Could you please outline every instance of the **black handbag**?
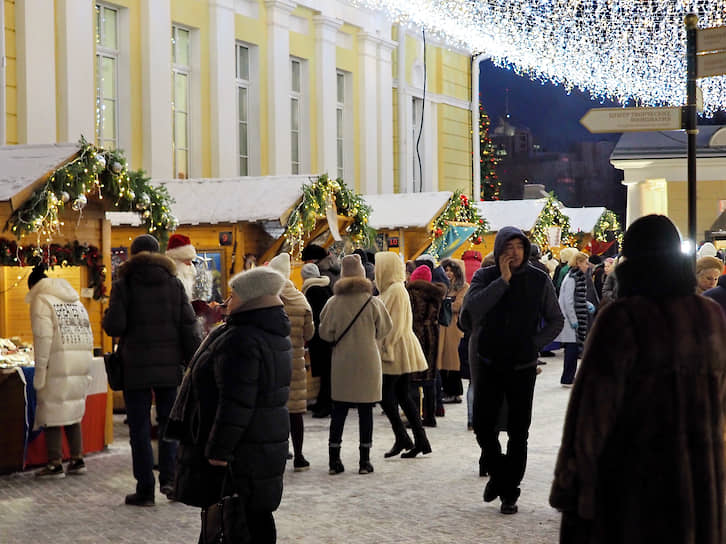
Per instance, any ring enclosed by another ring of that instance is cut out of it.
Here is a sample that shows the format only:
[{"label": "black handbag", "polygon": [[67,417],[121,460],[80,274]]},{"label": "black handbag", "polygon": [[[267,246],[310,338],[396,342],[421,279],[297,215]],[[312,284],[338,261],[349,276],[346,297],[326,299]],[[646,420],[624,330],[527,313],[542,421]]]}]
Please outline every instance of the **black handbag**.
[{"label": "black handbag", "polygon": [[439,313],[438,320],[438,324],[444,326],[449,326],[451,323],[453,318],[452,301],[454,297],[445,297],[442,302]]},{"label": "black handbag", "polygon": [[104,361],[109,387],[114,391],[122,391],[124,384],[124,377],[123,362],[120,353],[118,350],[104,354]]},{"label": "black handbag", "polygon": [[201,515],[202,524],[201,539],[201,544],[235,544],[251,542],[251,537],[247,528],[245,508],[240,497],[235,493],[228,495],[224,494],[225,485],[228,480],[227,476],[231,476],[231,469],[228,469],[222,489],[222,497],[214,504],[202,510]]}]

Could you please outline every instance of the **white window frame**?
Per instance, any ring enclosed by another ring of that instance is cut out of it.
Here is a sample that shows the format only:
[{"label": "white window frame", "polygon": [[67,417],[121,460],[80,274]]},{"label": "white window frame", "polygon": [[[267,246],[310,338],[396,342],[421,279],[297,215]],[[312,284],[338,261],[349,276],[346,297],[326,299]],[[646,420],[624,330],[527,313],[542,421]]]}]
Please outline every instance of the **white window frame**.
[{"label": "white window frame", "polygon": [[[411,129],[412,171],[411,181],[412,185],[412,192],[421,192],[426,190],[421,180],[422,174],[425,179],[425,141],[422,135],[419,147],[419,152],[417,153],[416,143],[420,132],[422,128],[421,120],[423,115],[423,108],[424,102],[422,98],[414,96],[411,99],[411,118],[412,122]],[[419,170],[419,154],[421,161],[420,166],[421,170]]]},{"label": "white window frame", "polygon": [[[291,76],[290,85],[290,115],[291,125],[290,129],[291,147],[290,153],[291,161],[291,174],[302,174],[309,173],[310,169],[309,105],[308,90],[309,81],[308,74],[308,64],[306,60],[301,58],[291,56],[289,64]],[[293,90],[292,73],[292,69],[293,63],[298,63],[300,68],[300,86],[299,90]],[[292,124],[293,101],[297,101],[298,109],[298,127],[297,131],[293,129]],[[298,154],[297,161],[294,160],[292,149],[293,138],[297,138],[298,146]]]},{"label": "white window frame", "polygon": [[[177,178],[179,174],[179,168],[177,164],[177,150],[186,150],[185,178],[192,177],[191,171],[192,159],[191,125],[192,115],[192,86],[191,82],[192,76],[193,51],[192,50],[193,32],[191,28],[175,23],[172,26],[172,74],[171,83],[172,127],[172,153],[173,177]],[[182,75],[186,77],[187,110],[181,110],[186,116],[186,147],[178,147],[176,140],[176,115],[177,111],[176,104],[176,75]],[[188,45],[189,49],[187,56],[189,64],[185,65],[179,64],[175,61],[176,41],[177,31],[181,30],[188,33]]]},{"label": "white window frame", "polygon": [[[250,61],[251,53],[250,49],[247,45],[236,42],[235,47],[236,85],[237,98],[236,102],[237,106],[237,150],[238,162],[237,167],[239,176],[250,176],[250,124],[249,120],[250,108],[250,88],[251,70]],[[247,74],[240,74],[240,55],[245,51],[247,58]],[[246,114],[243,120],[240,108],[241,100],[240,95],[243,91],[245,95],[245,110]],[[241,128],[244,123],[246,137],[244,145],[240,138]],[[242,166],[243,158],[246,161],[244,169]]]},{"label": "white window frame", "polygon": [[[244,86],[247,90],[247,138],[248,176],[261,176],[260,112],[259,69],[259,50],[257,45],[245,42],[235,41],[235,78],[236,103],[235,107],[237,123],[239,124],[239,88]],[[248,80],[237,77],[237,70],[238,50],[241,46],[248,49]],[[236,148],[239,152],[239,129],[235,133],[236,143]],[[239,160],[236,168],[239,172]]]},{"label": "white window frame", "polygon": [[[95,80],[96,90],[95,139],[97,145],[109,149],[119,148],[119,103],[120,99],[119,84],[119,70],[120,44],[121,40],[120,29],[121,10],[116,7],[100,2],[96,2],[94,8],[101,11],[101,18],[106,11],[111,11],[115,13],[115,27],[116,43],[114,48],[101,45],[99,41],[95,42],[96,52],[95,62],[96,66],[96,76]],[[109,98],[103,95],[103,85],[101,85],[102,65],[104,59],[112,59],[114,68],[113,98]],[[107,100],[113,100],[113,111],[114,123],[113,138],[109,140],[103,138],[105,116],[101,113]],[[95,17],[96,29],[96,35],[100,36],[104,29],[103,25],[98,26],[98,17]]]},{"label": "white window frame", "polygon": [[[338,110],[342,111],[343,128],[342,137],[343,163],[341,173],[341,165],[337,163],[337,147],[338,143],[336,140],[336,151],[337,176],[349,183],[353,183],[354,179],[354,157],[353,104],[353,88],[352,73],[342,70],[336,70],[336,96],[338,76],[342,76],[344,85],[343,102],[338,101],[336,109],[336,124],[337,126],[338,118]],[[337,141],[339,133],[336,126],[336,139]]]}]

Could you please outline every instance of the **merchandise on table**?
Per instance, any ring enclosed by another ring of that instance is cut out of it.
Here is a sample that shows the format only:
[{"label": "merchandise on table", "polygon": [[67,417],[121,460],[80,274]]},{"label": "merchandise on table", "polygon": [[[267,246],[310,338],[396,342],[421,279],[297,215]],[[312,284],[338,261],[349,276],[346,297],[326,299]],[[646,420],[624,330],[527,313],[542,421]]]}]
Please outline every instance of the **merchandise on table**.
[{"label": "merchandise on table", "polygon": [[32,344],[25,344],[19,337],[13,337],[12,339],[0,338],[0,368],[12,368],[20,366],[34,366],[34,357]]}]

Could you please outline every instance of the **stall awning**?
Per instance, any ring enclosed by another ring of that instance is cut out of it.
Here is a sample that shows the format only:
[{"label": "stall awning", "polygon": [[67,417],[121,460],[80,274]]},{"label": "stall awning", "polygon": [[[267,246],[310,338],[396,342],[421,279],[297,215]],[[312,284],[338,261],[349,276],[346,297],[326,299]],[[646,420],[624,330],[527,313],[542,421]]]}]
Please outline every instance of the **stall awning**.
[{"label": "stall awning", "polygon": [[10,201],[13,209],[26,200],[35,188],[36,182],[40,182],[49,174],[75,157],[79,150],[79,145],[70,143],[60,144],[43,144],[0,146],[0,201]]},{"label": "stall awning", "polygon": [[547,201],[546,197],[539,199],[513,200],[487,201],[480,201],[475,203],[480,216],[488,221],[491,231],[496,232],[507,226],[513,226],[527,232],[531,230],[534,226]]},{"label": "stall awning", "polygon": [[368,225],[375,230],[387,229],[392,230],[404,228],[426,228],[440,213],[446,205],[453,193],[446,191],[440,192],[381,194],[362,195],[363,200],[373,208]]},{"label": "stall awning", "polygon": [[573,208],[561,207],[562,213],[570,219],[570,230],[574,233],[579,232],[592,233],[598,221],[607,208],[603,207],[591,207]]},{"label": "stall awning", "polygon": [[[275,221],[283,223],[290,210],[301,198],[303,184],[310,182],[310,176],[304,175],[278,176],[247,177],[220,179],[152,180],[152,184],[166,187],[174,202],[172,212],[181,225],[190,225],[223,223]],[[138,214],[130,212],[111,212],[106,215],[114,226],[127,225],[136,226],[141,224]]]}]

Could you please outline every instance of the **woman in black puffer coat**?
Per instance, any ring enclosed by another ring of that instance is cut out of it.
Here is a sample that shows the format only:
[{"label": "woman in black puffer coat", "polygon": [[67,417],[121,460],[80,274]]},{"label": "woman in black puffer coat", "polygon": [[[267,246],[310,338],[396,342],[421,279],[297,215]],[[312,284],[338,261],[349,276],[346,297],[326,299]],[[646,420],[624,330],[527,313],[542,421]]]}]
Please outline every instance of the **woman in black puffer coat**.
[{"label": "woman in black puffer coat", "polygon": [[244,506],[244,515],[235,520],[235,542],[275,543],[274,512],[282,498],[283,476],[288,448],[289,418],[287,406],[291,373],[292,346],[289,338],[290,324],[278,294],[286,279],[267,266],[240,273],[229,282],[232,292],[228,304],[229,315],[225,324],[212,331],[197,352],[185,377],[171,416],[170,433],[181,441],[174,497],[183,503],[204,508],[218,501],[221,496],[237,492]]}]

